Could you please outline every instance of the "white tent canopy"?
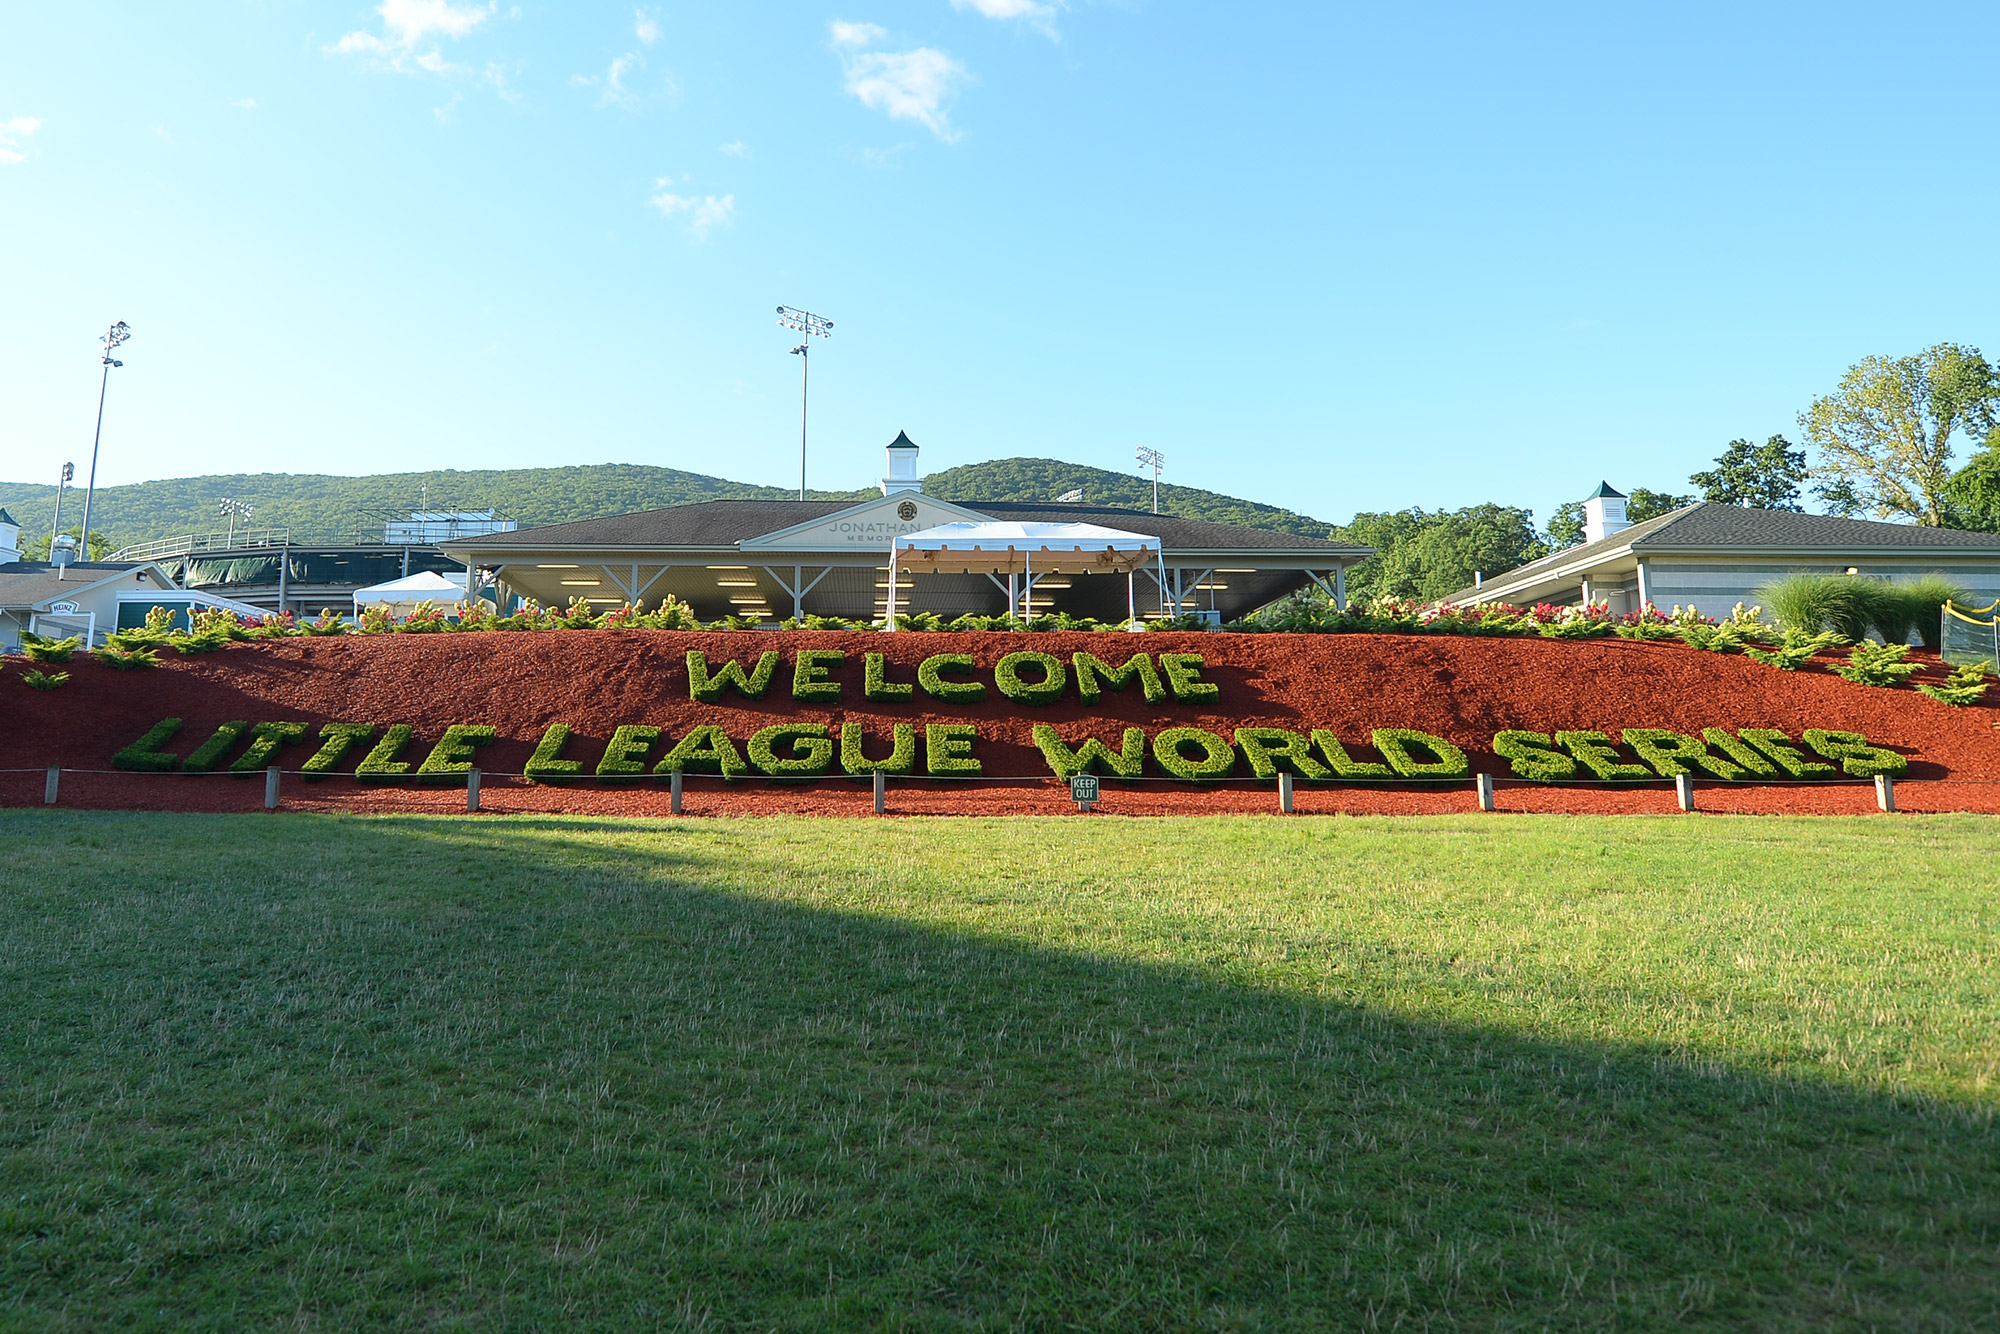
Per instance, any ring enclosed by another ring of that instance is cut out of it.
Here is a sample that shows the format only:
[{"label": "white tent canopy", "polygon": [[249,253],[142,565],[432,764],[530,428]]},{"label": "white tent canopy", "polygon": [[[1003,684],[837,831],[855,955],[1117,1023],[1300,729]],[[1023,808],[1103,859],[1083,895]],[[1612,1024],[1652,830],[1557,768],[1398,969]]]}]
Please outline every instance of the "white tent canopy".
[{"label": "white tent canopy", "polygon": [[462,574],[454,577],[427,571],[357,590],[352,594],[356,616],[364,605],[382,605],[392,608],[412,608],[421,603],[456,603],[466,599],[466,576]]},{"label": "white tent canopy", "polygon": [[[1039,576],[1059,574],[1125,573],[1128,583],[1128,613],[1136,620],[1132,582],[1134,572],[1163,557],[1160,538],[1090,524],[1033,522],[954,522],[896,537],[891,546],[886,628],[895,629],[897,584],[901,572],[1007,575],[1010,609],[1030,607],[1034,581]],[[1026,580],[1018,605],[1015,600],[1016,575]]]}]

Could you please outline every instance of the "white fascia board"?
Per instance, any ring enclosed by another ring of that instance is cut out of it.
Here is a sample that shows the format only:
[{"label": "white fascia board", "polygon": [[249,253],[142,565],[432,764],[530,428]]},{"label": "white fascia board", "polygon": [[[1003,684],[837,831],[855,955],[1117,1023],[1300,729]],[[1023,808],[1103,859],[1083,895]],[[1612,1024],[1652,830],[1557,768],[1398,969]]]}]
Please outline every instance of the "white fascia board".
[{"label": "white fascia board", "polygon": [[1545,585],[1570,583],[1608,565],[1636,562],[1638,555],[1654,555],[1652,548],[1640,554],[1629,544],[1606,550],[1587,559],[1557,564],[1535,572],[1527,578],[1516,578],[1522,571],[1513,571],[1486,581],[1475,592],[1474,596],[1464,599],[1456,605],[1464,605],[1500,600],[1510,594]]}]

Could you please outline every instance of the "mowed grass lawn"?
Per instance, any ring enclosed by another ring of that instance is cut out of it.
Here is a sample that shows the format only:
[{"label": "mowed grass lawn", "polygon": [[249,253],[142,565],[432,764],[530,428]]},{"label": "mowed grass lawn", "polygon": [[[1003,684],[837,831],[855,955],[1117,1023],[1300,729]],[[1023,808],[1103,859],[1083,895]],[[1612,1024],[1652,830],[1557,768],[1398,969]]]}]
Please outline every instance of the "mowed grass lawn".
[{"label": "mowed grass lawn", "polygon": [[2000,907],[2000,824],[1989,818],[685,820],[196,816],[0,811],[0,1325],[15,1327],[1510,1329],[1713,1327],[1991,1330],[2000,1324]]}]

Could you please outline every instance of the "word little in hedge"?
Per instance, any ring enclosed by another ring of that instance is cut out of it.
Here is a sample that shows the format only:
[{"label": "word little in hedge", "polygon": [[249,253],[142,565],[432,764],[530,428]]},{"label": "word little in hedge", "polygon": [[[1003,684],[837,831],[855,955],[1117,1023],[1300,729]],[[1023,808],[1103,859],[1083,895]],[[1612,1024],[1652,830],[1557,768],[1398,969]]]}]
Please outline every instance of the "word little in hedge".
[{"label": "word little in hedge", "polygon": [[[1030,707],[1053,704],[1074,686],[1075,696],[1084,703],[1097,703],[1105,690],[1122,691],[1135,684],[1147,702],[1216,703],[1220,694],[1217,684],[1202,680],[1203,656],[1197,653],[1134,653],[1118,665],[1086,650],[1070,654],[1067,662],[1056,654],[1018,650],[1000,657],[991,670],[992,687],[1003,697]],[[863,653],[862,698],[876,702],[910,701],[921,691],[926,697],[950,703],[976,703],[987,698],[987,686],[971,653],[940,653],[922,659],[911,680],[895,680],[884,653]],[[691,648],[686,655],[690,700],[721,704],[730,693],[748,700],[762,700],[778,677],[782,655],[776,650],[763,652],[751,666],[730,658],[713,666],[704,651]],[[847,685],[834,675],[850,656],[842,649],[799,649],[793,653],[789,696],[800,703],[838,703]]]}]

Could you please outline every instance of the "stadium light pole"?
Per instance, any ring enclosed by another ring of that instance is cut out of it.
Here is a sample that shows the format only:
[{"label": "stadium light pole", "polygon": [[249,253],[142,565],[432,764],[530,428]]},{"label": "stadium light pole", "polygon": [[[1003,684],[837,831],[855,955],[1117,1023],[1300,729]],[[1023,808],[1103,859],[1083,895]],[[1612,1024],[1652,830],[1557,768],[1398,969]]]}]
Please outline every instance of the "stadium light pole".
[{"label": "stadium light pole", "polygon": [[80,543],[82,559],[87,562],[89,558],[89,541],[98,454],[109,369],[123,366],[122,361],[113,358],[112,353],[131,336],[129,326],[122,320],[113,324],[101,340],[105,345],[102,357],[103,370],[100,391],[100,402],[97,418]]},{"label": "stadium light pole", "polygon": [[1142,446],[1137,449],[1136,457],[1142,466],[1148,466],[1152,469],[1153,491],[1153,514],[1159,514],[1159,480],[1164,464],[1164,455],[1158,450]]},{"label": "stadium light pole", "polygon": [[225,498],[220,501],[219,508],[220,512],[227,517],[229,526],[226,538],[226,547],[233,548],[233,532],[235,520],[239,516],[248,521],[254,513],[254,506],[242,503],[230,498]]},{"label": "stadium light pole", "polygon": [[52,525],[50,560],[54,560],[54,546],[56,537],[60,535],[60,522],[63,499],[68,487],[73,481],[75,470],[73,462],[64,462],[60,471],[54,518]]},{"label": "stadium light pole", "polygon": [[802,336],[800,345],[789,350],[802,358],[801,423],[801,462],[799,500],[806,499],[806,467],[807,405],[809,385],[809,360],[810,340],[812,336],[829,337],[833,324],[831,320],[801,309],[780,305],[777,309],[779,326],[799,331]]}]

